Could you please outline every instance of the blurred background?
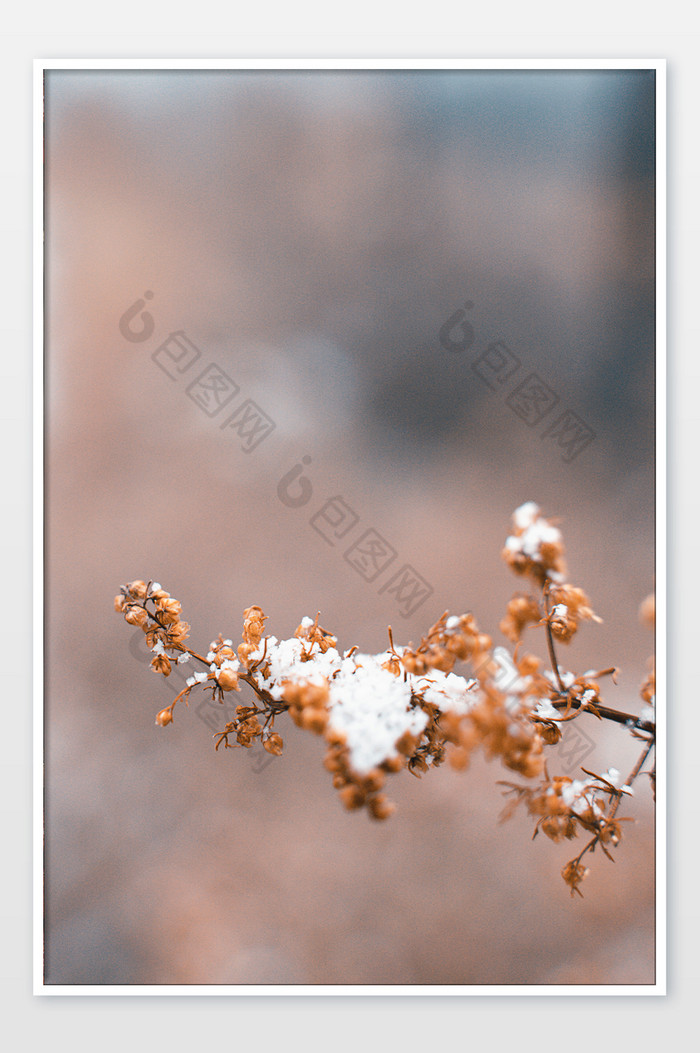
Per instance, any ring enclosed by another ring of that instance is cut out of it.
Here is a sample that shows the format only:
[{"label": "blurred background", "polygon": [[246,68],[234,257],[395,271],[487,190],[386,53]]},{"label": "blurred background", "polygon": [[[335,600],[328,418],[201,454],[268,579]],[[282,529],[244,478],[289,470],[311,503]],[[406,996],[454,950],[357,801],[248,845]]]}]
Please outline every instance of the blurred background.
[{"label": "blurred background", "polygon": [[[516,583],[499,557],[515,506],[532,499],[562,523],[572,581],[586,590],[605,624],[585,627],[560,660],[576,672],[617,664],[622,674],[605,689],[608,704],[636,713],[653,637],[638,623],[638,604],[654,587],[654,71],[51,71],[46,74],[46,980],[52,984],[644,984],[654,981],[654,827],[648,779],[640,778],[615,864],[595,853],[581,900],[572,901],[558,871],[584,843],[551,844],[521,815],[499,826],[501,769],[478,759],[465,774],[441,768],[418,780],[403,772],[388,784],[398,812],[384,825],[343,810],[322,765],[323,742],[288,726],[283,755],[267,765],[255,751],[213,751],[212,731],[226,721],[193,703],[163,730],[153,720],[180,687],[150,672],[141,637],[113,613],[112,597],[127,580],[154,578],[181,601],[195,651],[221,633],[239,640],[244,607],[260,604],[278,638],[292,635],[302,616],[316,614],[344,648],[383,649],[390,623],[397,642],[417,641],[442,611],[471,611],[502,645],[497,626]],[[586,717],[574,725],[584,734],[552,754],[551,773],[631,768],[639,751],[624,732]]]}]

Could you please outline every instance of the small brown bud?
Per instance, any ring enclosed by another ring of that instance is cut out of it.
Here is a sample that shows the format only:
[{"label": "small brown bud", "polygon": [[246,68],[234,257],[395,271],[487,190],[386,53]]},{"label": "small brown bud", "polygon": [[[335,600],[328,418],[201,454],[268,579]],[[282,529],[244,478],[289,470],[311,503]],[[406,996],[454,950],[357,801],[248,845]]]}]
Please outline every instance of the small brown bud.
[{"label": "small brown bud", "polygon": [[158,713],[155,719],[155,723],[160,726],[165,726],[173,721],[172,709],[171,707],[167,707]]},{"label": "small brown bud", "polygon": [[167,624],[178,622],[182,608],[180,602],[174,599],[170,598],[162,601],[158,604],[161,620]]},{"label": "small brown bud", "polygon": [[363,778],[363,788],[368,792],[375,792],[379,790],[384,786],[385,780],[385,775],[380,769],[376,768]]},{"label": "small brown bud", "polygon": [[540,661],[534,654],[525,654],[520,659],[517,664],[518,671],[522,677],[533,675],[539,669]]},{"label": "small brown bud", "polygon": [[166,677],[170,675],[171,671],[171,662],[167,655],[161,654],[154,656],[150,663],[153,670],[158,673],[162,673]]},{"label": "small brown bud", "polygon": [[238,657],[243,664],[248,665],[250,657],[257,649],[257,645],[247,642],[245,642],[238,646]]},{"label": "small brown bud", "polygon": [[537,727],[538,733],[544,742],[549,745],[554,745],[558,743],[562,736],[562,731],[558,724],[554,723],[547,723],[539,724],[538,722]]},{"label": "small brown bud", "polygon": [[283,749],[283,741],[280,735],[273,732],[267,739],[263,741],[263,748],[269,753],[276,756],[281,754]]},{"label": "small brown bud", "polygon": [[324,710],[308,706],[303,709],[301,716],[301,727],[319,734],[324,731],[328,718],[328,713]]},{"label": "small brown bud", "polygon": [[346,809],[351,810],[356,810],[364,804],[365,796],[359,787],[353,784],[350,784],[340,791],[340,797],[342,802]]},{"label": "small brown bud", "polygon": [[571,890],[572,897],[576,893],[582,895],[579,886],[590,871],[582,863],[572,860],[562,869],[561,873],[562,877]]},{"label": "small brown bud", "polygon": [[182,644],[189,634],[190,624],[183,621],[177,621],[169,627],[168,634],[173,644]]},{"label": "small brown bud", "polygon": [[451,672],[454,667],[455,661],[455,655],[449,651],[442,648],[436,648],[432,653],[427,656],[428,663],[433,668],[443,672]]},{"label": "small brown bud", "polygon": [[[340,765],[339,759],[336,753],[332,752],[328,752],[324,758],[323,765],[326,770],[334,774],[338,772]],[[340,785],[344,785],[344,778]]]},{"label": "small brown bud", "polygon": [[148,616],[146,610],[142,607],[134,606],[130,606],[125,614],[125,619],[129,624],[141,626],[147,621]]},{"label": "small brown bud", "polygon": [[418,739],[407,730],[403,733],[395,744],[395,748],[397,751],[405,756],[410,756],[415,750]]},{"label": "small brown bud", "polygon": [[370,799],[368,806],[370,815],[375,819],[382,820],[389,818],[395,812],[395,805],[387,800],[384,795],[379,795]]},{"label": "small brown bud", "polygon": [[459,634],[455,634],[447,639],[446,646],[449,651],[458,659],[463,660],[467,658],[470,652],[470,644],[465,637]]},{"label": "small brown bud", "polygon": [[227,668],[217,673],[217,683],[224,691],[239,690],[238,677],[237,672],[229,668]]},{"label": "small brown bud", "polygon": [[490,635],[483,633],[479,633],[476,638],[474,650],[478,653],[485,652],[491,649],[493,642]]},{"label": "small brown bud", "polygon": [[302,714],[303,710],[299,706],[291,705],[288,712],[294,724],[298,727],[302,727]]},{"label": "small brown bud", "polygon": [[462,747],[457,747],[449,751],[448,755],[448,762],[453,769],[457,771],[465,770],[468,767],[470,759],[470,755],[469,751]]}]

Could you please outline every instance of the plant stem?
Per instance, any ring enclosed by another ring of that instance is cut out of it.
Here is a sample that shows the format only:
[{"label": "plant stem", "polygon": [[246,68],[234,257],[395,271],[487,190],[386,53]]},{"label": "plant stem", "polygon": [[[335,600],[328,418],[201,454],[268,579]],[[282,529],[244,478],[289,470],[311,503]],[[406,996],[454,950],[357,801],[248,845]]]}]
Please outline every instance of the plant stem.
[{"label": "plant stem", "polygon": [[543,592],[543,599],[545,608],[546,620],[546,636],[550,660],[555,678],[556,678],[559,689],[562,694],[567,693],[560,675],[558,664],[556,656],[549,618],[550,613],[549,608],[549,587],[545,584]]},{"label": "plant stem", "polygon": [[574,709],[579,709],[596,714],[605,719],[654,735],[655,731],[655,722],[644,720],[633,715],[601,705],[595,704],[595,711],[587,708],[585,704],[577,700],[567,699],[551,701],[552,707],[559,710]]}]

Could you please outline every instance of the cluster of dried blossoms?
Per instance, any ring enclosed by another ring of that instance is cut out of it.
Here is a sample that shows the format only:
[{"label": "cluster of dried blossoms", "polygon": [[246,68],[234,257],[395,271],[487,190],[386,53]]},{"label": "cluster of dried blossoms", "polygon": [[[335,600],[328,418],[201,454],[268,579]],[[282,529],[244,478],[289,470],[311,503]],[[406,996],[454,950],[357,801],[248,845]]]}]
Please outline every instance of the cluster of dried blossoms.
[{"label": "cluster of dried blossoms", "polygon": [[[491,638],[480,630],[473,615],[441,616],[417,646],[396,647],[389,629],[389,647],[378,655],[361,654],[356,647],[340,652],[336,637],[322,628],[317,618],[303,618],[291,640],[264,634],[265,613],[256,605],[245,610],[242,641],[235,650],[232,640],[218,636],[204,656],[185,646],[190,626],[180,620],[181,605],[155,582],[136,581],[122,588],[114,608],[146,634],[154,671],[169,677],[173,663],[195,662],[200,666],[169,706],[157,713],[156,724],[171,724],[176,703],[199,687],[212,692],[213,701],[223,702],[225,694],[246,685],[253,691],[250,703],[237,705],[234,718],[215,737],[217,746],[249,748],[259,741],[269,754],[279,755],[284,743],[274,723],[285,712],[297,726],[325,739],[325,765],[346,809],[365,808],[374,819],[385,819],[395,810],[384,793],[387,776],[406,768],[417,776],[447,759],[455,769],[465,769],[477,748],[532,784],[504,784],[511,797],[505,816],[521,802],[536,819],[535,830],[556,841],[591,835],[580,853],[561,872],[573,896],[588,871],[581,860],[599,845],[607,856],[622,836],[618,811],[655,745],[654,667],[642,687],[643,710],[635,716],[604,706],[598,681],[615,673],[615,668],[575,676],[558,665],[555,646],[571,640],[584,620],[598,621],[584,592],[567,582],[561,531],[530,501],[516,510],[502,556],[512,569],[535,586],[536,594],[518,593],[510,601],[499,629],[515,645],[514,674],[504,688]],[[625,781],[613,767],[601,775],[583,770],[584,778],[550,777],[545,764],[545,747],[559,742],[565,725],[586,712],[621,725],[642,742],[641,757]],[[535,655],[521,651],[522,636],[529,625],[542,627],[547,643],[549,669]],[[643,603],[642,616],[653,627],[653,596]],[[457,661],[467,663],[473,675],[464,678],[453,671]]]}]

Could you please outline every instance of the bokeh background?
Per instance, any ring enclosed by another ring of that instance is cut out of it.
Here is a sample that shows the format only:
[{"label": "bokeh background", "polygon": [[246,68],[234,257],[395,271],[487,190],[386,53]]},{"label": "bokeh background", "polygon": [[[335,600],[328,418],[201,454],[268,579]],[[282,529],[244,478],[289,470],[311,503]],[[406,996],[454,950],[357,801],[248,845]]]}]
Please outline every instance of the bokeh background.
[{"label": "bokeh background", "polygon": [[[515,583],[499,558],[512,510],[530,498],[562,522],[573,581],[586,589],[605,624],[584,628],[561,661],[577,671],[617,664],[622,672],[607,701],[635,713],[653,639],[638,623],[637,606],[654,585],[654,71],[51,71],[46,74],[46,981],[51,984],[649,984],[654,980],[654,826],[648,781],[641,778],[615,864],[596,854],[581,900],[572,901],[558,871],[578,849],[536,838],[525,815],[499,826],[501,768],[477,760],[466,774],[440,768],[419,781],[404,773],[389,784],[398,812],[384,825],[343,811],[322,765],[323,743],[289,726],[283,756],[266,765],[251,750],[213,752],[211,712],[179,709],[173,726],[159,730],[153,720],[177,688],[150,672],[139,636],[112,612],[112,597],[124,581],[153,577],[181,601],[197,650],[220,632],[238,639],[243,608],[260,603],[278,637],[291,635],[303,615],[317,613],[344,647],[381,650],[390,623],[399,642],[416,641],[443,610],[472,611],[493,636]],[[587,768],[631,768],[638,751],[621,730],[584,717]],[[214,362],[241,388],[231,407],[209,417],[186,393],[190,381]],[[398,553],[391,568],[367,583],[343,556],[347,547],[373,527]],[[514,386],[534,371],[560,399],[544,422],[530,427],[507,403]],[[249,453],[222,423],[244,398],[252,398],[276,424],[270,435]],[[491,391],[471,366],[498,339],[522,362],[516,377]],[[173,380],[159,368],[152,354],[180,329],[202,353],[198,365]],[[311,528],[311,517],[334,495],[358,516],[357,526],[332,546]],[[565,409],[577,414],[596,436],[572,461],[545,429]],[[403,614],[386,583],[407,562],[433,591],[414,613]],[[119,320],[147,290],[154,333],[141,343],[124,340]],[[440,327],[468,301],[474,343],[460,352],[441,345]],[[296,507],[279,499],[278,483],[295,465],[303,467],[309,501]],[[552,756],[551,770],[575,775],[579,748]]]}]

